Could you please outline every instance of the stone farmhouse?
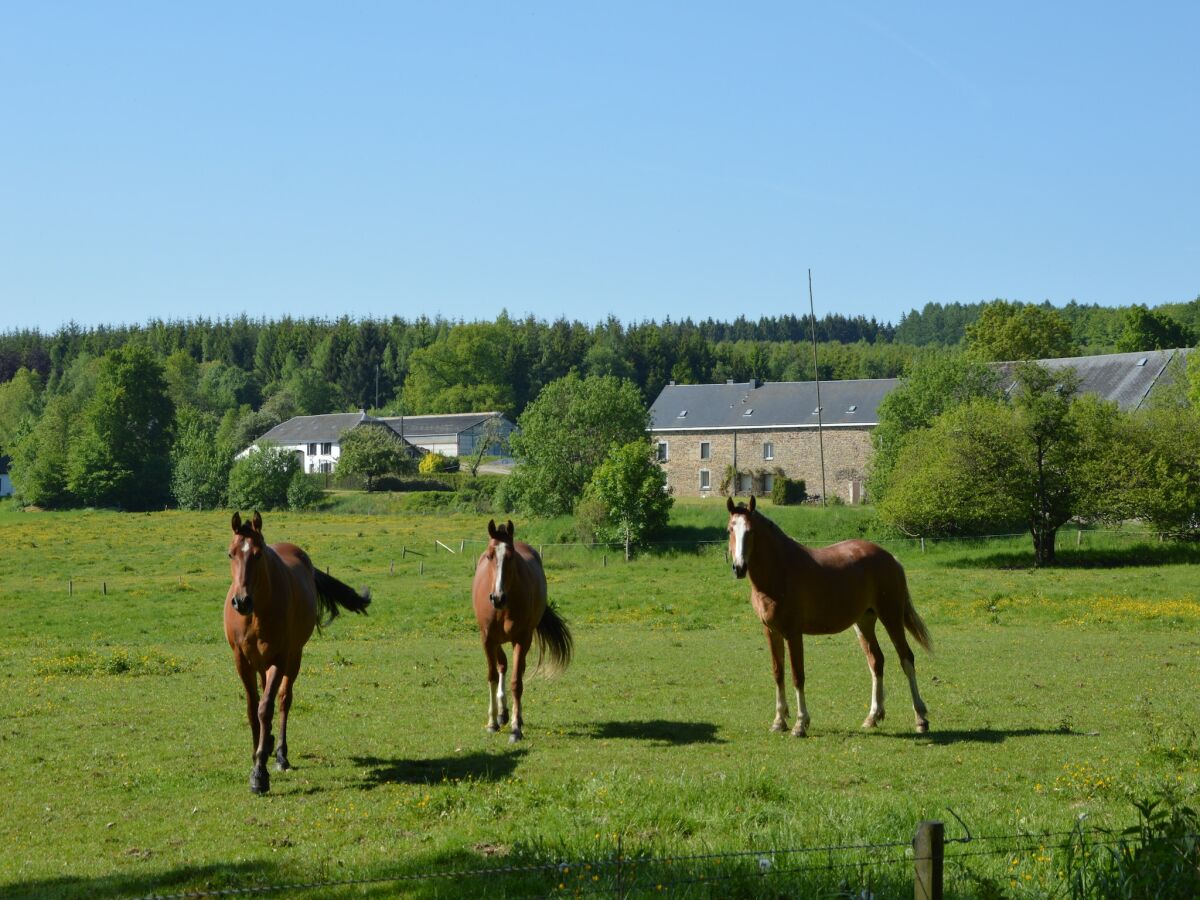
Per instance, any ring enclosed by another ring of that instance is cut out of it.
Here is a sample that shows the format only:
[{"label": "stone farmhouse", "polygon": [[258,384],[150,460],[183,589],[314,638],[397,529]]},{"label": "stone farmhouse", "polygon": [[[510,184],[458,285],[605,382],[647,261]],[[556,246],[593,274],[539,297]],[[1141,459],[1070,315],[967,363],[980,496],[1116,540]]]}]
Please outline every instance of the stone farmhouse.
[{"label": "stone farmhouse", "polygon": [[499,440],[506,440],[516,426],[500,412],[486,412],[444,415],[374,417],[361,410],[356,413],[344,413],[293,417],[269,430],[237,456],[243,457],[266,442],[292,451],[298,455],[304,472],[333,472],[341,452],[341,442],[344,434],[357,427],[380,427],[389,429],[406,443],[414,457],[433,452],[448,456],[468,456],[478,451],[479,442],[491,436],[495,445],[489,450],[500,453]]},{"label": "stone farmhouse", "polygon": [[[863,487],[880,403],[899,382],[896,378],[820,382],[820,422],[816,382],[738,383],[666,386],[650,408],[650,436],[675,496],[723,496],[727,494],[769,493],[778,476],[805,480],[809,495],[823,493],[852,504],[864,501]],[[1039,361],[1051,369],[1071,367],[1080,378],[1080,392],[1100,396],[1127,411],[1139,409],[1181,373],[1188,350],[1164,350]],[[1013,390],[1015,363],[996,364],[1007,390]]]}]

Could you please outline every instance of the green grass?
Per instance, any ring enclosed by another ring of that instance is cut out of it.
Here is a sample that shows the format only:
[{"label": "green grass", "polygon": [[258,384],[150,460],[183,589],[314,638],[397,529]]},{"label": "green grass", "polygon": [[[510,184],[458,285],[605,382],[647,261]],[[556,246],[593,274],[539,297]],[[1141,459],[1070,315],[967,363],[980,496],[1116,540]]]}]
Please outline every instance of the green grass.
[{"label": "green grass", "polygon": [[[128,896],[258,884],[383,879],[425,871],[592,860],[592,868],[324,889],[319,895],[544,895],[614,887],[613,855],[693,855],[848,844],[907,842],[922,818],[945,819],[949,837],[963,834],[950,808],[980,837],[1070,830],[1077,820],[1118,829],[1136,820],[1132,801],[1164,790],[1193,799],[1200,780],[1196,686],[1200,681],[1200,557],[1189,549],[1093,533],[1061,539],[1062,566],[1041,571],[1029,566],[1028,539],[919,545],[887,536],[867,510],[767,509],[792,533],[809,540],[866,534],[885,540],[907,567],[915,602],[934,636],[936,655],[918,654],[918,674],[934,730],[916,736],[902,676],[888,645],[888,719],[876,734],[858,729],[870,699],[866,666],[852,634],[812,638],[805,642],[812,727],[806,741],[768,733],[774,700],[765,641],[747,602],[748,584],[731,578],[721,543],[725,518],[723,506],[700,502],[678,505],[669,544],[624,563],[614,549],[553,546],[573,533],[569,520],[517,521],[517,535],[544,545],[551,595],[576,633],[577,661],[559,678],[526,681],[526,742],[515,747],[487,732],[484,668],[469,600],[470,574],[488,516],[403,513],[365,504],[359,513],[267,514],[267,539],[295,541],[337,577],[375,592],[370,617],[343,616],[307,647],[289,734],[294,772],[273,775],[269,797],[249,795],[249,729],[220,618],[228,577],[228,514],[23,513],[0,504],[0,588],[7,620],[0,632],[0,894],[20,896]],[[879,896],[911,895],[910,865],[897,848],[819,858],[845,868],[787,873],[815,858],[777,853],[761,878],[759,856],[626,865],[621,876],[650,894],[792,896],[870,886]],[[1044,896],[1062,887],[1053,840],[970,844],[987,852],[946,869],[950,895]]]}]

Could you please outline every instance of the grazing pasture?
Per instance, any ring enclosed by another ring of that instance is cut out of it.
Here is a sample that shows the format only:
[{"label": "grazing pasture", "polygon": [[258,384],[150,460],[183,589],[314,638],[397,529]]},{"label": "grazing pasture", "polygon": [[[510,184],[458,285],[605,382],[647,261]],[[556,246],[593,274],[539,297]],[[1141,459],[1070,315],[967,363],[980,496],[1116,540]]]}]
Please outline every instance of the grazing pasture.
[{"label": "grazing pasture", "polygon": [[[623,562],[617,552],[555,545],[570,523],[517,521],[517,534],[542,549],[550,596],[575,636],[575,656],[568,671],[549,681],[526,674],[524,741],[486,732],[486,679],[471,601],[472,577],[488,517],[462,514],[270,514],[263,528],[267,541],[295,541],[336,578],[373,593],[369,616],[344,616],[308,643],[289,721],[292,771],[274,774],[269,796],[251,796],[245,702],[221,625],[228,582],[229,513],[23,513],[0,503],[0,797],[0,896],[133,896],[273,884],[343,883],[319,895],[537,896],[613,890],[611,859],[620,850],[632,894],[794,896],[813,890],[911,894],[911,870],[901,847],[849,855],[826,871],[786,871],[799,857],[781,851],[833,845],[904,844],[922,818],[944,818],[951,839],[970,827],[980,852],[946,868],[949,895],[1041,896],[1058,890],[1065,861],[1056,846],[1083,815],[1088,826],[1121,828],[1137,820],[1133,801],[1165,792],[1194,804],[1200,773],[1196,685],[1200,683],[1200,552],[1093,533],[1060,537],[1061,567],[1030,569],[1028,539],[949,545],[891,542],[936,650],[915,655],[931,731],[914,734],[903,673],[887,644],[884,682],[892,714],[873,732],[860,729],[871,699],[871,678],[853,633],[805,638],[809,737],[770,734],[776,699],[764,633],[725,560],[723,503],[679,505],[673,535],[686,542]],[[771,509],[763,510],[799,539],[831,541],[871,531],[870,519],[853,510]],[[395,881],[417,873],[500,868],[491,876]],[[522,867],[570,862],[549,872]]]}]

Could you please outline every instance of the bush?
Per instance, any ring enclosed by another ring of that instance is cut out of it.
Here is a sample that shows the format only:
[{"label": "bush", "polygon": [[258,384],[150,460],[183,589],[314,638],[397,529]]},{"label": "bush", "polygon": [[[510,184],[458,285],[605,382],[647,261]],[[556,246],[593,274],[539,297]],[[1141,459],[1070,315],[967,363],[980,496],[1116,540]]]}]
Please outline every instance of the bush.
[{"label": "bush", "polygon": [[310,509],[318,503],[323,496],[323,492],[318,478],[308,475],[298,470],[293,476],[287,490],[287,504],[289,509],[294,510]]},{"label": "bush", "polygon": [[774,481],[771,493],[771,499],[774,505],[779,506],[803,504],[808,498],[805,479],[792,479],[781,476],[777,476]]},{"label": "bush", "polygon": [[250,509],[269,510],[286,508],[289,504],[289,491],[294,475],[301,470],[298,458],[290,451],[276,447],[264,447],[236,463],[231,471],[229,479],[229,504],[236,509]]},{"label": "bush", "polygon": [[459,467],[458,459],[431,452],[422,457],[417,470],[422,474],[431,474],[457,471]]}]

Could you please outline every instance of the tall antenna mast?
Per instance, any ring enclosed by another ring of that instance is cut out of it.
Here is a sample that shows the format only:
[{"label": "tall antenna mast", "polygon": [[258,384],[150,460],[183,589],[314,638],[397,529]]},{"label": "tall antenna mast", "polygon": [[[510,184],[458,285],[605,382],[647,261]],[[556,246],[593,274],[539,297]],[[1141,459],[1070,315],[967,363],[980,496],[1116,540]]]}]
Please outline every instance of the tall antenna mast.
[{"label": "tall antenna mast", "polygon": [[810,301],[810,311],[814,372],[814,380],[816,388],[818,427],[819,452],[821,472],[821,506],[826,506],[826,492],[825,465],[823,445],[822,409],[820,395],[820,384],[817,351],[815,309],[813,298],[813,293],[811,268],[808,268],[808,278]]}]

